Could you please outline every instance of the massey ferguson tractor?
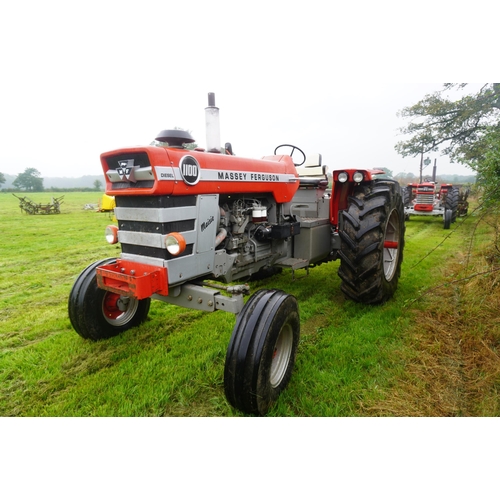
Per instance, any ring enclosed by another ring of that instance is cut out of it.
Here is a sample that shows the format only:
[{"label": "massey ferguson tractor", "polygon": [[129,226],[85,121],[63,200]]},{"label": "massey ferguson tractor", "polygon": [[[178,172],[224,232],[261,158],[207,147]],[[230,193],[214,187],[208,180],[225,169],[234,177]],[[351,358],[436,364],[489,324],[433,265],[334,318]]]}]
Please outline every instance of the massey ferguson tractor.
[{"label": "massey ferguson tractor", "polygon": [[224,311],[237,315],[227,351],[224,370],[225,395],[230,404],[245,413],[264,415],[290,381],[299,339],[299,307],[295,297],[277,289],[261,289],[245,300],[250,290],[245,281],[284,269],[294,271],[340,259],[338,274],[341,280],[341,289],[347,298],[366,304],[380,304],[392,297],[397,287],[403,256],[405,224],[401,191],[398,182],[383,177],[384,171],[362,169],[333,170],[331,190],[320,154],[307,156],[297,146],[284,144],[277,147],[272,155],[259,159],[240,158],[232,154],[231,144],[220,147],[219,118],[213,94],[209,94],[209,105],[206,109],[207,149],[188,147],[195,141],[187,131],[166,129],[156,137],[157,145],[119,149],[101,155],[107,195],[115,197],[117,226],[107,226],[106,239],[111,245],[120,244],[120,258],[109,258],[90,264],[77,278],[70,293],[68,307],[71,324],[81,337],[95,341],[111,337],[140,324],[147,318],[151,300],[207,312]]},{"label": "massey ferguson tractor", "polygon": [[451,223],[455,223],[457,216],[466,216],[468,209],[468,190],[462,190],[458,187],[450,184],[443,184],[438,188],[433,176],[433,179],[426,179],[421,183],[412,183],[405,187],[403,194],[404,202],[405,219],[409,221],[410,215],[414,215],[435,216],[442,217],[444,229],[450,229]]}]

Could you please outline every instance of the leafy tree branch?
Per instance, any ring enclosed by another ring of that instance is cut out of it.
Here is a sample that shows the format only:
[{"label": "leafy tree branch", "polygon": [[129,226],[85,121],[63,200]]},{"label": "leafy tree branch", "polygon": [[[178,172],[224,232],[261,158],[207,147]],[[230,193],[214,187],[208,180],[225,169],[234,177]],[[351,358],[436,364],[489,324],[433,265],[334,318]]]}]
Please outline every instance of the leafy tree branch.
[{"label": "leafy tree branch", "polygon": [[395,147],[396,151],[404,157],[434,152],[441,148],[442,155],[449,155],[452,160],[463,162],[474,156],[474,151],[478,142],[482,140],[491,127],[498,126],[500,118],[500,83],[484,84],[477,93],[463,96],[457,100],[453,101],[443,95],[447,91],[464,89],[468,84],[459,84],[445,83],[442,90],[426,96],[416,104],[402,109],[398,114],[401,118],[409,119],[410,123],[400,129],[401,134],[412,136],[407,140],[398,142]]}]

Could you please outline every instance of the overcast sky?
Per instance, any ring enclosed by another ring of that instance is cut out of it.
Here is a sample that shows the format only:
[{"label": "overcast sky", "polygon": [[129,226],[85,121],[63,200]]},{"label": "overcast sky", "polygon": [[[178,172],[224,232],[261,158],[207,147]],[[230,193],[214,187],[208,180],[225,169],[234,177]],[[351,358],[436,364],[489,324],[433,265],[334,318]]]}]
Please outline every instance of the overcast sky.
[{"label": "overcast sky", "polygon": [[[394,2],[357,2],[347,7],[328,1],[286,2],[161,1],[130,1],[70,2],[48,1],[3,2],[0,8],[1,77],[0,82],[0,173],[17,174],[33,166],[45,177],[101,174],[99,154],[116,148],[149,144],[161,129],[180,127],[189,129],[200,146],[205,146],[205,110],[208,92],[214,92],[220,113],[222,143],[231,142],[236,155],[258,158],[271,153],[279,143],[293,143],[308,153],[320,152],[329,168],[387,167],[395,173],[403,171],[418,173],[419,158],[401,159],[393,148],[401,138],[397,129],[406,123],[396,116],[397,111],[442,88],[442,81],[464,81],[482,67],[482,59],[459,37],[448,38],[462,18],[448,8],[452,2],[423,2],[396,12]],[[446,157],[430,155],[432,162],[437,158],[438,173],[471,174],[464,166],[450,164]],[[487,33],[494,16],[482,20],[481,32]],[[439,17],[447,17],[447,32],[440,24]],[[473,23],[475,13],[460,13]],[[440,83],[406,83],[432,81]]]}]

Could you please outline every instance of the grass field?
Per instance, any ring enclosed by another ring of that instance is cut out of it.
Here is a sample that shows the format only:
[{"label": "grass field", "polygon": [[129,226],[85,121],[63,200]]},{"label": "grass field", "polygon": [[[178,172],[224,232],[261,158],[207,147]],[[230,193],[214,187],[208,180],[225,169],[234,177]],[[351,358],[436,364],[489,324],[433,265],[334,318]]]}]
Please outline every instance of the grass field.
[{"label": "grass field", "polygon": [[[269,416],[476,415],[500,415],[498,392],[500,385],[499,355],[500,335],[498,324],[499,300],[498,276],[499,256],[491,244],[499,239],[495,219],[484,220],[479,216],[472,216],[453,224],[451,231],[443,231],[441,220],[417,216],[407,223],[405,255],[399,288],[393,300],[379,307],[370,307],[346,301],[341,293],[336,261],[312,269],[309,274],[297,272],[295,282],[288,271],[270,280],[254,283],[251,288],[280,288],[298,297],[301,319],[301,338],[295,369],[290,383]],[[119,247],[105,244],[104,229],[110,222],[110,214],[82,210],[85,203],[98,203],[99,193],[66,193],[59,215],[29,216],[20,212],[17,199],[9,193],[0,193],[0,309],[0,416],[243,416],[224,400],[223,376],[225,353],[236,317],[220,311],[209,315],[153,301],[147,322],[107,341],[93,342],[80,338],[72,329],[67,315],[67,300],[74,280],[87,265],[99,259],[119,256]],[[51,193],[38,193],[28,196],[41,204],[50,201]]]}]

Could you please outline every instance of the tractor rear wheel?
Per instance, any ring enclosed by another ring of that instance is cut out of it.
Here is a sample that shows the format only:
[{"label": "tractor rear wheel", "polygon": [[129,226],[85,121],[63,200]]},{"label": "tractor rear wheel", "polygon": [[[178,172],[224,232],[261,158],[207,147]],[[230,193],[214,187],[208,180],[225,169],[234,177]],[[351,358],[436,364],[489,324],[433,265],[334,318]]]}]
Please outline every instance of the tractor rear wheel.
[{"label": "tractor rear wheel", "polygon": [[412,197],[412,187],[410,186],[405,186],[407,187],[402,188],[402,192],[403,202],[404,207],[407,207],[411,205]]},{"label": "tractor rear wheel", "polygon": [[87,267],[80,275],[75,282],[70,293],[68,304],[68,312],[71,324],[77,333],[85,339],[98,340],[112,337],[143,322],[146,318],[149,311],[151,298],[140,300],[123,296],[98,288],[96,270],[98,266],[113,264],[117,260],[112,258],[95,262]]},{"label": "tractor rear wheel", "polygon": [[447,192],[444,204],[446,209],[450,209],[452,213],[451,218],[451,223],[456,222],[457,212],[458,214],[459,198],[459,188],[455,187],[451,187]]},{"label": "tractor rear wheel", "polygon": [[249,414],[265,415],[289,382],[294,364],[300,333],[300,326],[298,306],[296,298],[280,290],[258,290],[247,302],[238,316],[227,351],[224,374],[224,385],[226,397],[230,404],[237,409]]},{"label": "tractor rear wheel", "polygon": [[405,226],[404,221],[405,217],[400,188],[397,182],[381,178],[365,185],[358,185],[348,199],[348,208],[340,213],[339,234],[341,238],[341,248],[339,253],[341,262],[338,273],[342,281],[341,289],[345,296],[357,302],[372,304],[383,303],[393,296],[397,288],[403,256]]}]

